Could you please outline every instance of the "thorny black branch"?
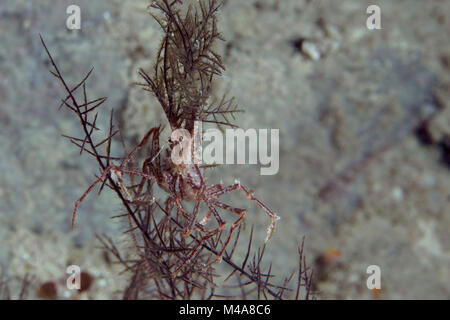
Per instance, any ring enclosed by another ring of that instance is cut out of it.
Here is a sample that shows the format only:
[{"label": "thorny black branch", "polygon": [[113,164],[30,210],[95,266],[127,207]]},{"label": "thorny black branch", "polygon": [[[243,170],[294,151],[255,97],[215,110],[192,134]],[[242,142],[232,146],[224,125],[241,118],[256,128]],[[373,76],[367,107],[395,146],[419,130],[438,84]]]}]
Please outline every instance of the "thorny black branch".
[{"label": "thorny black branch", "polygon": [[[113,112],[111,111],[108,136],[97,143],[92,134],[97,129],[97,110],[107,99],[101,98],[87,101],[86,83],[93,69],[71,90],[59,70],[42,37],[41,41],[54,69],[50,71],[62,84],[67,94],[60,106],[65,106],[76,114],[80,122],[84,137],[80,138],[65,136],[72,143],[95,158],[99,166],[100,174],[75,204],[72,220],[73,225],[78,206],[94,187],[101,182],[100,193],[105,185],[115,191],[126,211],[121,217],[127,220],[130,235],[138,258],[130,259],[124,258],[108,237],[99,238],[106,249],[113,254],[124,267],[133,274],[129,286],[125,291],[124,298],[153,297],[164,299],[189,298],[194,295],[205,298],[222,297],[216,294],[215,275],[213,264],[223,259],[232,270],[227,280],[235,277],[242,299],[253,293],[259,297],[282,299],[285,293],[290,290],[287,286],[292,277],[286,278],[282,286],[272,283],[271,264],[266,272],[261,269],[265,246],[250,257],[253,234],[252,230],[247,252],[242,264],[235,263],[232,258],[239,239],[242,221],[245,217],[247,210],[233,207],[219,201],[220,197],[235,190],[241,190],[248,199],[256,203],[271,219],[270,236],[278,217],[245,187],[239,183],[227,187],[220,184],[207,186],[203,168],[194,163],[177,165],[170,161],[170,152],[180,141],[170,141],[165,154],[160,147],[161,126],[151,128],[138,144],[125,157],[111,157],[111,143],[118,132],[113,125]],[[231,99],[222,98],[218,104],[210,101],[212,83],[214,76],[220,75],[224,68],[220,55],[211,50],[216,39],[222,39],[218,31],[216,14],[221,4],[218,0],[200,0],[196,6],[190,4],[183,14],[180,0],[157,0],[149,6],[163,13],[162,18],[151,13],[161,27],[164,33],[152,75],[140,68],[139,73],[145,82],[139,84],[155,96],[163,109],[172,130],[183,128],[192,133],[195,121],[210,122],[220,125],[234,126],[229,119],[240,111]],[[311,283],[301,250],[296,295],[298,299],[300,287],[304,287],[309,298]],[[237,216],[224,240],[222,236],[226,224],[218,210],[230,213]],[[168,194],[163,204],[154,199],[153,190],[155,183]],[[199,223],[197,219],[201,204],[206,205],[206,216]],[[81,88],[84,100],[83,104],[76,101],[75,92]],[[138,153],[146,149],[147,155],[139,166]],[[218,226],[210,229],[208,222],[213,216]],[[186,209],[183,202],[194,203],[192,211]],[[106,147],[106,154],[102,154],[99,150]],[[225,249],[232,243],[231,253]],[[233,242],[231,235],[237,230]],[[176,215],[171,214],[175,208]]]}]

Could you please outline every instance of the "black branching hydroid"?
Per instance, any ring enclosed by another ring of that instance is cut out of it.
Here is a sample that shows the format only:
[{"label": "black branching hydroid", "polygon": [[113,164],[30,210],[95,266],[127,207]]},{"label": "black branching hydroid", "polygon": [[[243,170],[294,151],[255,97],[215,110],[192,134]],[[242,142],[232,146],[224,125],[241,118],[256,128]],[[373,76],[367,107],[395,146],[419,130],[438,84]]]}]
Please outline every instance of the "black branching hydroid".
[{"label": "black branching hydroid", "polygon": [[[233,207],[218,200],[222,195],[236,191],[241,192],[270,218],[267,240],[272,235],[278,216],[238,182],[230,186],[215,185],[206,186],[205,169],[194,162],[184,165],[175,165],[170,160],[170,150],[181,141],[168,140],[164,143],[170,145],[164,151],[160,144],[160,137],[164,124],[150,129],[134,148],[124,148],[124,155],[118,157],[111,154],[111,146],[119,132],[114,125],[114,113],[110,111],[110,123],[108,132],[102,139],[96,140],[97,120],[106,98],[88,100],[87,95],[87,82],[92,70],[75,86],[68,86],[41,36],[42,43],[52,65],[51,73],[58,79],[66,93],[60,104],[73,112],[78,119],[83,133],[82,137],[65,136],[72,143],[97,161],[100,173],[92,184],[75,204],[71,222],[74,227],[77,208],[87,195],[97,186],[101,192],[105,186],[115,193],[123,205],[123,213],[115,218],[124,219],[128,227],[126,234],[130,237],[134,255],[124,255],[111,238],[105,235],[97,236],[103,247],[115,257],[129,275],[129,284],[123,291],[123,299],[174,299],[251,298],[264,299],[311,298],[311,270],[307,267],[303,254],[303,243],[298,253],[299,268],[285,279],[278,279],[272,269],[272,265],[264,263],[264,255],[268,247],[254,247],[253,236],[256,231],[252,228],[249,239],[241,237],[241,224],[248,210]],[[212,49],[216,40],[223,40],[217,28],[217,14],[222,4],[215,0],[201,0],[185,7],[181,0],[155,0],[149,6],[151,14],[163,30],[163,36],[152,71],[138,70],[143,81],[138,84],[155,96],[164,111],[171,130],[184,129],[192,133],[196,121],[213,123],[219,126],[235,126],[232,122],[239,110],[233,100],[226,97],[216,100],[212,99],[212,83],[224,70],[222,58]],[[155,187],[165,191],[167,197],[161,200],[154,197]],[[239,244],[247,249],[245,254],[238,257],[235,250]],[[218,274],[217,262],[223,261],[220,270],[229,268],[230,274]],[[235,220],[230,224],[226,223],[222,215],[229,215]],[[139,160],[137,153],[145,153],[144,160]],[[289,285],[293,278],[296,285]]]}]

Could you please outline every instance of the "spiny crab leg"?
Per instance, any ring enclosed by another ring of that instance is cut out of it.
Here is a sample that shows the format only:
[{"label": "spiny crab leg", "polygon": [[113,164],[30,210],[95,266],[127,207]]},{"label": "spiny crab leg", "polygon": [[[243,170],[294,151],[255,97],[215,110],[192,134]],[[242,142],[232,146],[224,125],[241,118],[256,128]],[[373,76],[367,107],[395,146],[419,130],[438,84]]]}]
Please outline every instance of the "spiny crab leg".
[{"label": "spiny crab leg", "polygon": [[271,219],[271,223],[267,229],[267,235],[265,240],[265,244],[271,238],[277,222],[281,218],[271,210],[263,203],[258,199],[244,186],[236,179],[235,184],[234,184],[222,189],[221,189],[211,194],[217,198],[225,194],[233,191],[239,189],[243,191],[248,199],[255,202],[269,217]]},{"label": "spiny crab leg", "polygon": [[115,182],[119,184],[119,186],[124,194],[124,196],[128,201],[133,202],[133,198],[130,195],[123,183],[121,176],[122,173],[143,177],[149,179],[155,179],[152,175],[145,174],[143,173],[130,170],[122,169],[116,166],[110,166],[105,169],[103,173],[97,180],[92,183],[79,199],[75,202],[72,219],[71,229],[73,230],[75,221],[76,213],[80,204],[85,198],[92,190],[97,184],[105,180],[111,171],[111,177]]}]

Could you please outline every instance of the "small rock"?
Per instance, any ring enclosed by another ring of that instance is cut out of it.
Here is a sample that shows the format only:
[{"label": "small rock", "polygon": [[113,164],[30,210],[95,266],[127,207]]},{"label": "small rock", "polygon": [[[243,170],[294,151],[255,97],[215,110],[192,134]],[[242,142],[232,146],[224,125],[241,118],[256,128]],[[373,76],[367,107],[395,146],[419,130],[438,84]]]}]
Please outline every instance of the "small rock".
[{"label": "small rock", "polygon": [[400,201],[403,199],[403,190],[401,188],[397,187],[393,190],[392,194],[395,200]]},{"label": "small rock", "polygon": [[302,52],[307,56],[313,60],[318,61],[316,60],[320,60],[321,56],[321,54],[318,49],[316,45],[316,44],[313,43],[308,41],[304,41],[302,44]]}]

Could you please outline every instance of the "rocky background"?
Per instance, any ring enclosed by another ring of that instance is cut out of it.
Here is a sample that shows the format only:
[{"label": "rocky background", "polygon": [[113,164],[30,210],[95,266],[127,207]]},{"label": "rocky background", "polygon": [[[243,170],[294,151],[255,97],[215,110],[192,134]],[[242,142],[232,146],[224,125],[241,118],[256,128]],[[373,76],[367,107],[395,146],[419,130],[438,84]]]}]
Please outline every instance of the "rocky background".
[{"label": "rocky background", "polygon": [[[218,96],[225,91],[246,111],[238,117],[241,128],[278,128],[280,132],[280,171],[274,176],[260,176],[259,166],[225,165],[210,172],[207,181],[231,183],[237,178],[281,216],[277,229],[266,250],[266,260],[273,262],[273,271],[284,277],[297,267],[296,251],[303,237],[308,264],[315,269],[315,287],[319,299],[450,299],[450,124],[450,1],[380,0],[225,0],[218,25],[227,41],[218,44],[217,50],[223,57],[227,71],[214,88]],[[29,298],[37,297],[36,286],[46,281],[65,280],[67,264],[78,264],[96,279],[91,289],[76,298],[120,298],[124,280],[98,246],[95,234],[105,233],[119,240],[124,227],[108,218],[120,213],[120,205],[111,193],[105,192],[99,198],[93,192],[80,207],[76,231],[70,232],[72,205],[88,186],[97,172],[96,163],[64,139],[60,134],[77,135],[79,123],[68,110],[56,111],[64,91],[48,72],[49,62],[38,38],[41,33],[66,79],[74,85],[93,66],[94,72],[89,81],[88,94],[91,98],[107,96],[108,100],[100,125],[106,128],[110,108],[115,109],[127,141],[131,141],[164,119],[160,107],[144,92],[131,84],[137,80],[137,68],[150,68],[160,41],[158,25],[147,13],[148,1],[125,0],[77,1],[35,0],[0,0],[0,269],[5,279],[10,279],[12,296],[26,273],[33,278]],[[246,221],[246,233],[255,224],[256,240],[262,245],[268,218],[238,193],[227,199],[235,206],[250,208]],[[66,7],[71,4],[80,5],[82,18],[81,31],[71,31],[66,28]],[[367,7],[373,3],[381,7],[381,30],[367,30]],[[381,290],[369,290],[366,286],[368,265],[378,265],[381,269]],[[57,298],[75,298],[69,292],[61,290]]]}]

